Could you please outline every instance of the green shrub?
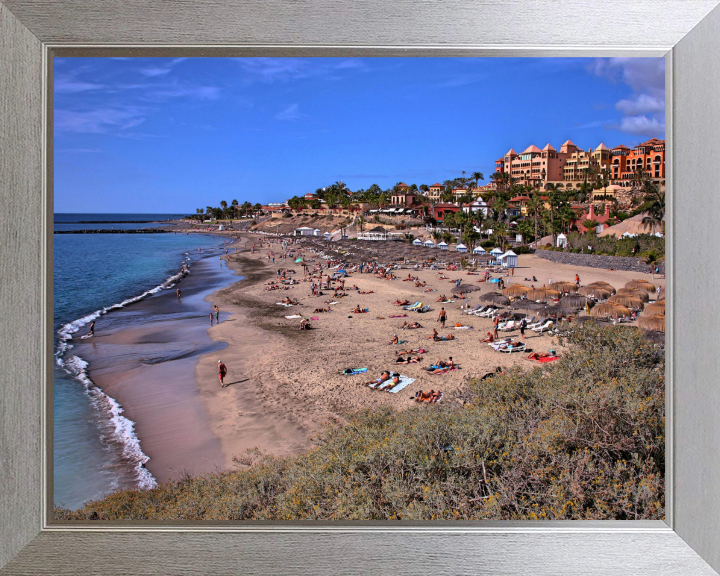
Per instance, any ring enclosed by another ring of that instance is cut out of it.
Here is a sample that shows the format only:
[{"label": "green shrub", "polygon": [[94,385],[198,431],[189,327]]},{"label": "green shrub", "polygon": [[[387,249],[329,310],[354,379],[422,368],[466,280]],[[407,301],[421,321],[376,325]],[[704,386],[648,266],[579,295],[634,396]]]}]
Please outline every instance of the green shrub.
[{"label": "green shrub", "polygon": [[495,246],[495,242],[492,240],[485,240],[480,242],[480,246],[487,250],[487,249],[491,249]]},{"label": "green shrub", "polygon": [[316,448],[298,456],[278,458],[251,451],[237,461],[247,469],[180,479],[147,491],[122,491],[74,512],[56,509],[58,520],[247,520],[348,519],[353,520],[518,519],[662,519],[664,515],[664,351],[648,343],[640,330],[633,327],[602,327],[586,322],[562,342],[570,348],[562,360],[526,371],[516,369],[487,380],[471,380],[465,406],[450,401],[436,406],[413,406],[399,413],[387,407],[359,412],[345,426],[335,425],[319,437]]}]

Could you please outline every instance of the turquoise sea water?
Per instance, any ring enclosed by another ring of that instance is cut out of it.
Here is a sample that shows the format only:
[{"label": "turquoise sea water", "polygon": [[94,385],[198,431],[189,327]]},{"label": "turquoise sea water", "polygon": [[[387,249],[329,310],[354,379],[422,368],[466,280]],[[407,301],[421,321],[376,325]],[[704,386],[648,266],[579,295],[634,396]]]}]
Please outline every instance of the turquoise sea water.
[{"label": "turquoise sea water", "polygon": [[[117,328],[129,315],[113,314],[113,310],[127,310],[139,299],[149,298],[173,286],[185,261],[191,268],[199,259],[224,253],[223,241],[216,236],[165,234],[54,234],[54,326],[56,361],[54,372],[54,504],[74,508],[89,500],[100,498],[120,488],[149,487],[155,481],[141,465],[143,454],[130,422],[122,417],[122,409],[93,385],[87,376],[87,364],[73,353],[73,342],[86,333],[93,318],[106,330]],[[75,225],[85,229],[145,227],[145,224],[76,224],[80,220],[168,220],[173,215],[107,214],[55,214],[55,230],[69,230]]]}]

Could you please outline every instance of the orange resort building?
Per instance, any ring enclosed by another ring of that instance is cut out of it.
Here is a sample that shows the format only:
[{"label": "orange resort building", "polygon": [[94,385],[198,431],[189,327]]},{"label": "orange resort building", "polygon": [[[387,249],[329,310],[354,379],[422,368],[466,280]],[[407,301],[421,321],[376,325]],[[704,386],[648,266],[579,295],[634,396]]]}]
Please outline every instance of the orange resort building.
[{"label": "orange resort building", "polygon": [[511,148],[504,156],[496,161],[496,171],[509,174],[513,178],[514,182],[539,188],[543,188],[552,183],[559,188],[579,188],[586,181],[592,183],[605,180],[611,184],[624,187],[630,186],[635,172],[642,169],[645,176],[657,181],[663,181],[665,177],[665,141],[654,138],[640,144],[631,150],[623,144],[609,150],[602,142],[594,149],[582,150],[569,140],[561,145],[559,152],[548,143],[542,150],[533,144],[519,154]]},{"label": "orange resort building", "polygon": [[397,185],[393,191],[391,197],[391,204],[395,206],[401,206],[408,207],[413,206],[416,202],[416,194],[409,186],[402,182],[401,184]]}]

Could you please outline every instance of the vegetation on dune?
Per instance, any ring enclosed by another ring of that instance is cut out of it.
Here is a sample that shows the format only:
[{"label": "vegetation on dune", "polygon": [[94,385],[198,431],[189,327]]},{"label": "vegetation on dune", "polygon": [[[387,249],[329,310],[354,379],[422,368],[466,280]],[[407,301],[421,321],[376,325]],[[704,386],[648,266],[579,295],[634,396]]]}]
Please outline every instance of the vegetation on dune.
[{"label": "vegetation on dune", "polygon": [[601,327],[588,322],[568,336],[569,351],[562,360],[525,371],[515,369],[502,376],[470,382],[464,407],[454,402],[431,406],[419,406],[400,412],[388,408],[358,413],[347,425],[330,428],[317,440],[317,448],[296,457],[278,458],[251,452],[238,462],[248,466],[242,470],[178,480],[152,490],[119,492],[74,512],[56,509],[58,520],[147,520],[348,519],[352,520],[509,519],[662,519],[664,511],[664,351],[648,343],[637,328]]}]

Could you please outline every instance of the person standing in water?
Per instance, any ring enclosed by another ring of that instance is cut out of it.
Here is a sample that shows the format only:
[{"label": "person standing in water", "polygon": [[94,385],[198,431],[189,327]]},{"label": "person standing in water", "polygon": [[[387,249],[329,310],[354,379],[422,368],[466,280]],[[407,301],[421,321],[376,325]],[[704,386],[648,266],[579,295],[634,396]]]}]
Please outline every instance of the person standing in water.
[{"label": "person standing in water", "polygon": [[214,310],[216,323],[219,324],[219,309],[217,305],[214,305]]},{"label": "person standing in water", "polygon": [[89,330],[90,330],[89,334],[90,336],[94,336],[95,322],[95,320],[93,320],[90,325]]},{"label": "person standing in water", "polygon": [[176,290],[176,295],[178,300],[179,300],[181,296],[181,292],[179,288],[177,289]]},{"label": "person standing in water", "polygon": [[227,373],[227,368],[225,364],[220,360],[218,360],[218,369],[219,373],[218,374],[220,383],[222,388],[223,388],[227,385],[224,384],[224,379]]}]

